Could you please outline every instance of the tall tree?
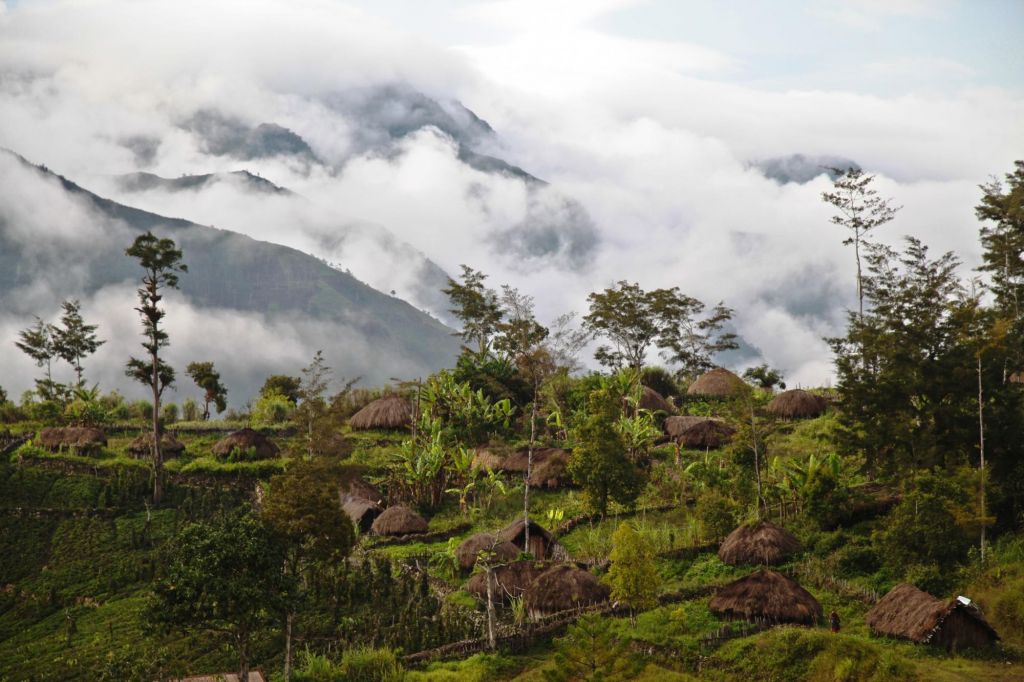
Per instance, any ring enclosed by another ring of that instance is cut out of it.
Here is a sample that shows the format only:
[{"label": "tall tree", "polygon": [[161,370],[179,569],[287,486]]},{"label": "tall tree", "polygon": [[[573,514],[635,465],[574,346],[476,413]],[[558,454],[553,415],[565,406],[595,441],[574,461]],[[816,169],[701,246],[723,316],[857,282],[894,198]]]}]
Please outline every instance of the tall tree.
[{"label": "tall tree", "polygon": [[45,322],[37,316],[33,326],[20,331],[15,345],[35,361],[37,366],[46,368],[45,378],[36,380],[37,391],[44,400],[54,400],[60,392],[52,378],[52,361],[57,355],[55,340],[56,329],[53,325]]},{"label": "tall tree", "polygon": [[661,328],[653,307],[652,297],[635,283],[620,281],[613,287],[589,294],[589,313],[583,318],[586,328],[594,335],[607,339],[611,344],[598,346],[594,357],[603,365],[615,368],[630,367],[641,369],[647,352],[657,338]]},{"label": "tall tree", "polygon": [[862,271],[861,248],[868,233],[874,229],[891,221],[900,207],[891,206],[891,199],[878,197],[878,191],[871,186],[876,176],[864,173],[861,169],[853,168],[842,169],[829,168],[835,176],[832,192],[822,192],[822,200],[838,209],[838,213],[831,218],[832,223],[847,229],[852,235],[842,242],[846,245],[854,245],[857,270],[857,290],[859,315],[863,318],[864,308],[864,292]]},{"label": "tall tree", "polygon": [[606,579],[611,588],[611,599],[629,606],[631,623],[636,626],[636,612],[657,606],[657,595],[660,582],[655,563],[655,551],[650,541],[639,533],[627,522],[622,522],[612,536],[612,550],[610,556],[610,566]]},{"label": "tall tree", "polygon": [[622,411],[620,395],[608,389],[597,389],[588,396],[586,415],[573,431],[574,447],[569,461],[568,470],[574,481],[582,487],[591,507],[603,516],[607,513],[608,504],[611,499],[624,505],[632,505],[644,484],[638,467],[629,458],[624,440],[616,426]]},{"label": "tall tree", "polygon": [[250,514],[231,517],[209,523],[196,523],[185,526],[167,547],[164,575],[154,583],[152,600],[147,611],[148,620],[167,628],[211,635],[223,639],[233,647],[238,657],[239,680],[248,681],[255,639],[277,623],[280,614],[285,613],[294,594],[294,580],[285,572],[285,546],[258,518]]},{"label": "tall tree", "polygon": [[98,326],[85,324],[81,314],[81,305],[77,299],[62,302],[63,314],[60,321],[61,326],[54,328],[53,340],[56,354],[74,367],[76,375],[76,387],[82,387],[83,383],[82,359],[96,352],[99,347],[104,344],[106,340],[100,340],[95,332]]},{"label": "tall tree", "polygon": [[264,397],[271,394],[278,394],[283,396],[287,399],[294,405],[298,403],[299,399],[299,392],[302,382],[301,378],[284,375],[270,375],[265,381],[260,390],[260,396]]},{"label": "tall tree", "polygon": [[153,399],[152,428],[153,432],[154,490],[154,503],[160,503],[163,495],[163,460],[161,448],[160,401],[165,389],[174,383],[175,372],[160,356],[160,350],[169,345],[169,337],[160,324],[166,313],[159,305],[165,289],[178,289],[178,273],[187,273],[187,267],[182,261],[182,253],[170,238],[157,238],[150,231],[137,237],[125,254],[137,259],[144,272],[141,286],[137,291],[140,305],[137,309],[142,319],[144,341],[142,345],[149,357],[143,360],[132,357],[127,364],[126,375],[151,388]]},{"label": "tall tree", "polygon": [[203,399],[204,405],[202,420],[209,420],[210,404],[214,403],[218,414],[224,411],[227,406],[226,401],[227,389],[221,382],[220,374],[216,371],[212,362],[193,362],[188,364],[186,372],[199,388],[203,389],[204,393]]},{"label": "tall tree", "polygon": [[492,338],[496,333],[502,318],[502,311],[496,292],[486,287],[483,281],[488,277],[480,271],[476,271],[466,265],[462,265],[461,283],[449,278],[447,287],[441,291],[449,297],[453,307],[449,310],[462,322],[462,330],[456,334],[467,343],[476,345],[476,354],[483,356],[490,352]]}]

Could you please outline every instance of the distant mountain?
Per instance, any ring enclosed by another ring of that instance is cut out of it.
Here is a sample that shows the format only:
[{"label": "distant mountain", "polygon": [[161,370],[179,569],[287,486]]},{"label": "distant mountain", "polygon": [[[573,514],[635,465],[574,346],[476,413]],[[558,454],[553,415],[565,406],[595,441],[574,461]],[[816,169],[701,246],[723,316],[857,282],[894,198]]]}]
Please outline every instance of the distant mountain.
[{"label": "distant mountain", "polygon": [[165,178],[155,174],[146,172],[136,172],[117,176],[116,181],[120,190],[127,192],[140,192],[152,190],[159,190],[171,192],[192,191],[200,190],[220,180],[229,179],[240,181],[247,189],[271,194],[290,195],[295,193],[247,171],[242,170],[228,173],[217,173],[193,175],[183,175],[177,178]]},{"label": "distant mountain", "polygon": [[203,151],[218,156],[228,156],[242,160],[249,160],[285,156],[296,158],[309,163],[319,161],[308,143],[293,131],[274,123],[261,123],[255,126],[250,126],[240,119],[226,115],[214,110],[204,109],[198,111],[182,123],[181,127],[195,134],[200,141]]},{"label": "distant mountain", "polygon": [[837,175],[833,169],[861,169],[857,163],[844,157],[825,155],[813,155],[794,154],[785,156],[772,158],[755,162],[751,165],[759,170],[768,178],[780,184],[792,183],[803,184],[808,182],[821,175],[825,174],[834,179]]},{"label": "distant mountain", "polygon": [[[0,316],[47,311],[29,308],[44,300],[38,290],[47,289],[60,298],[90,296],[105,287],[134,283],[139,275],[137,263],[123,254],[132,237],[147,230],[176,240],[190,271],[181,278],[181,291],[193,306],[220,314],[233,310],[269,326],[301,330],[308,355],[318,348],[331,349],[345,360],[338,367],[350,376],[361,375],[370,383],[386,381],[390,376],[423,375],[453,363],[459,347],[449,328],[404,301],[381,292],[305,253],[238,234],[144,211],[97,196],[65,178],[5,151],[0,153]],[[253,366],[249,376],[232,378],[253,392],[267,372],[265,367]],[[237,343],[237,352],[245,354],[247,339],[216,339],[228,346]],[[52,207],[59,219],[40,214]],[[84,219],[72,217],[69,212],[81,210]]]}]

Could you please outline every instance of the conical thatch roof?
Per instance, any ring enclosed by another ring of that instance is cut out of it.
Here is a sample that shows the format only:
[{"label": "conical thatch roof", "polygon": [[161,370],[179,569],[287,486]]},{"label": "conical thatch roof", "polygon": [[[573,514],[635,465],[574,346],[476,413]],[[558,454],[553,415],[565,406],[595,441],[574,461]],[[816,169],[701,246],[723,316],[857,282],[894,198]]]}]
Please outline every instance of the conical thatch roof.
[{"label": "conical thatch roof", "polygon": [[800,542],[790,532],[775,524],[765,521],[759,521],[753,524],[739,526],[724,540],[718,552],[718,556],[723,563],[734,565],[744,564],[759,565],[775,565],[781,563],[794,554],[803,550]]},{"label": "conical thatch roof", "polygon": [[428,529],[427,521],[418,514],[405,506],[397,505],[388,508],[373,521],[371,528],[372,533],[378,535],[403,535],[425,533]]},{"label": "conical thatch roof", "polygon": [[409,427],[412,421],[413,411],[410,401],[395,394],[390,394],[371,402],[353,415],[348,421],[352,429],[360,430],[377,429],[400,429]]},{"label": "conical thatch roof", "polygon": [[725,398],[734,396],[744,385],[742,380],[735,374],[723,368],[715,368],[704,374],[694,381],[687,390],[688,395],[707,396]]},{"label": "conical thatch roof", "polygon": [[39,434],[39,446],[52,451],[57,451],[66,449],[81,453],[96,451],[107,445],[107,439],[105,434],[101,429],[90,427],[48,427],[41,430]]},{"label": "conical thatch roof", "polygon": [[[522,597],[534,580],[551,566],[550,562],[526,560],[510,562],[492,569],[495,580],[495,603],[506,602],[513,597]],[[470,577],[465,586],[466,591],[485,601],[487,597],[486,573],[482,571]]]},{"label": "conical thatch roof", "polygon": [[823,398],[801,389],[792,389],[781,393],[773,398],[767,405],[766,410],[779,417],[786,419],[796,419],[811,418],[819,416],[825,412],[828,402]]},{"label": "conical thatch roof", "polygon": [[793,623],[814,624],[822,619],[822,608],[817,600],[792,579],[772,570],[761,569],[721,588],[710,601],[709,607],[712,612],[732,618],[779,623]]},{"label": "conical thatch roof", "polygon": [[568,564],[560,564],[549,569],[537,577],[526,591],[524,600],[528,612],[533,616],[548,614],[607,601],[610,592],[609,588],[600,582],[597,577],[589,572]]},{"label": "conical thatch roof", "polygon": [[730,442],[736,430],[726,422],[716,419],[702,419],[684,430],[677,440],[686,448],[703,450],[720,448]]},{"label": "conical thatch roof", "polygon": [[362,477],[357,475],[343,481],[339,487],[339,492],[345,496],[365,499],[380,504],[383,499],[383,495],[378,488],[368,482]]},{"label": "conical thatch roof", "polygon": [[935,644],[949,648],[978,647],[988,646],[998,640],[999,636],[975,606],[968,600],[960,598],[947,602],[937,598],[909,584],[900,584],[888,592],[866,615],[865,619],[872,632],[882,635],[906,639],[920,644]]},{"label": "conical thatch roof", "polygon": [[343,496],[342,508],[362,534],[370,532],[374,521],[382,514],[383,510],[376,502],[360,497],[349,495]]},{"label": "conical thatch roof", "polygon": [[558,547],[550,533],[534,521],[530,520],[530,533],[529,548],[525,544],[525,525],[522,516],[508,526],[495,534],[499,540],[510,542],[520,550],[529,552],[537,559],[550,558],[554,548]]},{"label": "conical thatch roof", "polygon": [[457,548],[456,555],[460,568],[467,571],[473,568],[481,551],[493,552],[494,558],[497,562],[504,562],[513,560],[519,556],[520,550],[512,543],[500,540],[495,535],[488,533],[479,533],[464,540]]},{"label": "conical thatch roof", "polygon": [[[270,459],[278,456],[279,450],[276,444],[264,435],[250,428],[243,428],[228,435],[216,443],[211,449],[214,455],[226,458],[236,452],[236,456],[248,459]],[[250,458],[249,454],[250,450],[254,451]]]},{"label": "conical thatch roof", "polygon": [[639,404],[640,408],[649,410],[653,412],[659,411],[663,411],[671,414],[675,412],[673,405],[655,390],[647,386],[643,386]]},{"label": "conical thatch roof", "polygon": [[664,429],[666,434],[673,438],[679,438],[689,428],[699,423],[708,419],[707,417],[687,415],[682,416],[671,416],[665,419],[664,424]]},{"label": "conical thatch roof", "polygon": [[[479,468],[513,474],[526,474],[529,459],[527,447],[514,450],[504,448],[488,446],[477,447],[472,465]],[[567,464],[569,452],[559,448],[535,447],[533,454],[533,470],[534,474],[542,465],[551,462],[556,471],[559,462]],[[531,478],[531,485],[536,485],[533,478]]]},{"label": "conical thatch roof", "polygon": [[572,480],[568,472],[569,451],[555,448],[550,448],[542,451],[535,451],[534,460],[529,479],[530,486],[541,488],[556,489],[569,484]]},{"label": "conical thatch roof", "polygon": [[[146,432],[134,439],[128,446],[128,452],[138,458],[145,458],[152,455],[153,437],[152,432]],[[185,446],[173,434],[165,432],[161,436],[161,452],[164,458],[182,456],[185,450]]]}]

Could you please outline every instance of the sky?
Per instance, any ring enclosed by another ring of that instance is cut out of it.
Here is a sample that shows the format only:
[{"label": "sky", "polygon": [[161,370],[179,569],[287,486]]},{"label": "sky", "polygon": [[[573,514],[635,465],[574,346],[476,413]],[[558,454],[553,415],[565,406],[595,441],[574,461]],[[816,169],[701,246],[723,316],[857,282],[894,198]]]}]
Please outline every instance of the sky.
[{"label": "sky", "polygon": [[[625,278],[648,288],[676,286],[710,304],[723,300],[736,310],[735,327],[746,343],[744,353],[729,359],[735,370],[764,361],[782,371],[791,385],[822,385],[833,379],[826,337],[842,333],[846,311],[855,305],[854,261],[820,196],[828,178],[780,185],[757,171],[757,161],[799,153],[849,158],[877,176],[876,186],[903,209],[877,239],[896,244],[906,234],[918,235],[936,251],[956,250],[967,276],[980,257],[974,208],[980,183],[1009,170],[1024,148],[1024,3],[1012,0],[829,0],[790,2],[591,0],[405,1],[251,0],[247,2],[165,2],[158,0],[7,0],[0,8],[0,144],[118,201],[300,248],[346,267],[366,282],[440,315],[412,276],[427,258],[451,274],[464,262],[535,297],[542,321],[569,311],[585,314],[587,294]],[[484,150],[547,181],[545,189],[470,167],[459,158],[457,141],[431,128],[394,141],[367,138],[374,122],[336,105],[372,88],[397,83],[442,102],[461,102],[495,129]],[[312,167],[283,158],[245,159],[215,153],[184,124],[198,111],[215,111],[249,125],[274,122],[300,134],[323,163]],[[228,181],[194,194],[126,193],[111,178],[140,169],[168,177],[243,168],[295,191],[302,199],[261,198]],[[0,355],[7,384],[26,386],[34,370],[27,359]],[[26,310],[0,321],[0,336],[25,325]],[[277,369],[304,353],[292,348],[265,363]],[[153,154],[140,156],[126,140],[149,140]],[[106,315],[100,302],[87,302],[87,310]],[[39,314],[59,301],[38,299]]]}]

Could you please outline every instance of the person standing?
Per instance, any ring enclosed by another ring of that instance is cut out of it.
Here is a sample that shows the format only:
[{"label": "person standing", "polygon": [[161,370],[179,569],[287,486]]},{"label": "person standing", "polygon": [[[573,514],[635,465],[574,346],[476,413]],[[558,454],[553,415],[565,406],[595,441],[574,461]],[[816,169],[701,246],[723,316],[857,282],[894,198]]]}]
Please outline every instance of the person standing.
[{"label": "person standing", "polygon": [[838,613],[833,609],[829,616],[829,620],[831,632],[836,633],[840,632],[840,618]]}]

